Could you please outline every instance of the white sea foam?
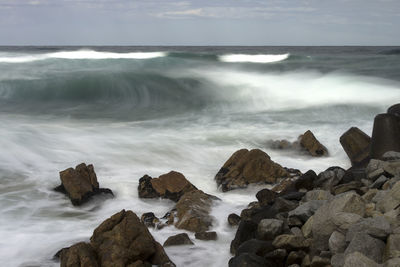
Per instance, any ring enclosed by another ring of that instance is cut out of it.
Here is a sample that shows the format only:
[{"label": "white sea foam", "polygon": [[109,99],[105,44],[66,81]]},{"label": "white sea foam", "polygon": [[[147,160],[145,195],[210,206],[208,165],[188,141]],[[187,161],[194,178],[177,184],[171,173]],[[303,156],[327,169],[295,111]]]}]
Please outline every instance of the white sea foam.
[{"label": "white sea foam", "polygon": [[289,53],[286,54],[270,55],[256,54],[258,55],[240,54],[230,54],[222,55],[218,57],[220,61],[224,62],[233,63],[242,63],[240,62],[246,63],[244,62],[253,63],[272,63],[282,61],[287,59],[290,55]]},{"label": "white sea foam", "polygon": [[7,55],[7,54],[0,56],[0,63],[23,63],[43,60],[50,59],[91,59],[95,60],[104,59],[148,59],[168,56],[166,52],[134,52],[124,53],[104,52],[89,50],[79,50],[77,51],[63,51],[51,53],[32,55],[23,54],[15,55]]}]

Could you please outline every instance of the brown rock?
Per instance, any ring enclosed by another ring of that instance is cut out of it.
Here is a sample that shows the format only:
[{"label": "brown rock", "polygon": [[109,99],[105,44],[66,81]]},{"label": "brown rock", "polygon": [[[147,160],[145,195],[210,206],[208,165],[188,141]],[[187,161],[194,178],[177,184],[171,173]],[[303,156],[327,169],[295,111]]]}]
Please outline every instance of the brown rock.
[{"label": "brown rock", "polygon": [[168,239],[164,242],[163,246],[165,247],[169,246],[186,245],[194,245],[194,243],[190,240],[189,236],[185,233],[181,233],[173,236],[168,237]]},{"label": "brown rock", "polygon": [[233,213],[229,215],[227,219],[228,220],[228,224],[232,226],[236,226],[239,225],[240,221],[241,221],[241,217],[238,215]]},{"label": "brown rock", "polygon": [[61,267],[96,267],[100,266],[98,262],[96,254],[91,245],[83,242],[80,242],[68,248],[61,249],[60,257]]},{"label": "brown rock", "polygon": [[153,198],[158,197],[167,198],[177,202],[184,193],[198,189],[186,179],[183,174],[178,172],[172,171],[167,174],[162,175],[157,178],[151,178],[150,176],[146,175],[139,180],[139,184],[138,189],[139,193],[139,197],[144,198]]},{"label": "brown rock", "polygon": [[70,199],[73,205],[80,205],[88,201],[91,196],[98,194],[104,193],[108,194],[113,195],[112,190],[104,188],[99,188],[99,183],[98,183],[96,174],[95,174],[93,165],[87,165],[84,163],[80,163],[82,164],[77,165],[75,169],[69,168],[65,170],[60,172],[61,185],[54,190],[65,193]]},{"label": "brown rock", "polygon": [[219,171],[215,177],[218,186],[220,186],[224,192],[234,189],[247,187],[248,184],[261,182],[268,183],[275,183],[278,178],[288,177],[288,172],[280,165],[272,161],[266,153],[258,149],[248,150],[246,149],[242,149],[235,152],[228,160]]},{"label": "brown rock", "polygon": [[211,212],[212,198],[200,190],[186,192],[180,199],[176,205],[177,214],[178,220],[175,225],[178,229],[183,229],[194,232],[198,232],[207,231],[212,224],[213,220],[209,213]]},{"label": "brown rock", "polygon": [[368,160],[369,156],[371,142],[371,138],[365,133],[356,127],[352,127],[347,131],[340,137],[340,142],[342,146],[349,158],[353,166],[361,164],[363,162]]},{"label": "brown rock", "polygon": [[324,156],[328,155],[328,152],[325,146],[322,145],[316,138],[313,133],[309,130],[299,137],[299,142],[302,147],[312,155],[310,156],[317,157]]},{"label": "brown rock", "polygon": [[218,239],[217,235],[218,234],[214,231],[210,232],[201,232],[195,233],[195,238],[201,240],[216,240]]}]

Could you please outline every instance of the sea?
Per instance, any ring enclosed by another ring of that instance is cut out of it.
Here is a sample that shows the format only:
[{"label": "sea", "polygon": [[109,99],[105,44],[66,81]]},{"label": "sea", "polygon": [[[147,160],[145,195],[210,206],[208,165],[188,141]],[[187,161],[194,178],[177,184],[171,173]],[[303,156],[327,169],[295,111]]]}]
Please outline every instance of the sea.
[{"label": "sea", "polygon": [[[52,257],[60,249],[81,241],[88,241],[94,230],[101,222],[122,209],[131,210],[139,216],[146,212],[154,212],[159,218],[174,207],[174,202],[164,199],[139,199],[137,190],[138,181],[145,173],[155,178],[172,170],[183,173],[188,180],[200,189],[221,199],[214,204],[211,214],[215,218],[212,230],[218,233],[218,241],[195,241],[193,233],[187,232],[196,245],[190,246],[168,247],[165,251],[178,266],[227,266],[230,258],[229,246],[236,230],[228,225],[227,218],[230,213],[238,213],[255,199],[255,193],[268,185],[253,185],[247,188],[224,193],[217,187],[214,176],[232,153],[241,148],[264,150],[276,163],[305,172],[310,169],[320,172],[331,166],[350,167],[350,163],[339,142],[340,136],[351,127],[357,127],[371,136],[374,117],[392,105],[400,102],[400,47],[154,47],[111,47],[86,46],[82,47],[0,47],[0,266],[60,266]],[[101,187],[112,188],[116,197],[112,199],[98,198],[82,206],[74,207],[67,197],[52,190],[60,183],[59,172],[82,163],[93,164]],[[295,150],[276,150],[271,147],[271,140],[294,140],[307,130],[311,130],[320,142],[329,149],[329,157],[313,158]],[[160,230],[150,229],[156,240],[162,244],[169,236],[186,231],[170,226]]]}]

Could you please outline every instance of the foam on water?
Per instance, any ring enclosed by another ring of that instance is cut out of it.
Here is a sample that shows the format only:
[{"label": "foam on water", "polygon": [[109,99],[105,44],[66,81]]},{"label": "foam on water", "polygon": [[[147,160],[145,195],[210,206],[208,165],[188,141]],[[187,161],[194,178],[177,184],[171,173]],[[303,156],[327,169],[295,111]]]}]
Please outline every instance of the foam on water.
[{"label": "foam on water", "polygon": [[230,54],[222,55],[218,57],[220,61],[224,62],[233,63],[272,63],[286,60],[290,55],[288,52],[287,54],[273,55],[264,55],[260,54],[256,55],[242,54]]}]

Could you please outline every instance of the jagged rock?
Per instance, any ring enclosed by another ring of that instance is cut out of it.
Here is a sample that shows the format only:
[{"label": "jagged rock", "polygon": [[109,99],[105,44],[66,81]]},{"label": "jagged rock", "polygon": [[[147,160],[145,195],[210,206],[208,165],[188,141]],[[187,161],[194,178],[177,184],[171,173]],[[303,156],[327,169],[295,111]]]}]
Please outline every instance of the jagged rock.
[{"label": "jagged rock", "polygon": [[313,133],[309,130],[302,135],[298,138],[300,145],[314,157],[317,157],[324,156],[328,155],[328,151],[325,146],[322,145],[315,137]]},{"label": "jagged rock", "polygon": [[400,176],[398,177],[394,177],[390,179],[383,184],[381,189],[384,190],[388,190],[392,189],[395,184],[399,181],[400,181]]},{"label": "jagged rock", "polygon": [[344,265],[344,267],[356,267],[354,266],[361,267],[378,267],[378,264],[363,254],[359,252],[355,252],[345,256]]},{"label": "jagged rock", "polygon": [[302,200],[303,202],[316,201],[321,200],[325,200],[329,201],[333,199],[334,197],[329,191],[323,190],[315,189],[311,191],[308,191]]},{"label": "jagged rock", "polygon": [[214,231],[210,232],[201,232],[195,233],[195,238],[201,240],[217,240],[218,238],[217,233]]},{"label": "jagged rock", "polygon": [[356,127],[352,127],[347,131],[340,137],[340,142],[342,146],[349,158],[353,166],[358,165],[368,160],[369,156],[370,146],[371,142],[371,138],[365,133]]},{"label": "jagged rock", "polygon": [[181,233],[173,236],[168,237],[166,241],[164,242],[163,246],[165,247],[169,246],[188,245],[194,245],[194,243],[190,240],[189,236],[185,233]]},{"label": "jagged rock", "polygon": [[275,192],[271,190],[267,189],[263,189],[258,192],[257,191],[256,197],[260,204],[261,205],[267,205],[273,202],[277,196],[278,194]]},{"label": "jagged rock", "polygon": [[320,188],[324,190],[331,191],[332,188],[340,183],[345,174],[345,170],[339,167],[331,167],[326,170],[322,172],[318,175],[318,179],[314,181],[314,188]]},{"label": "jagged rock", "polygon": [[194,232],[200,232],[207,231],[212,224],[213,220],[210,214],[212,202],[212,198],[199,189],[194,191],[190,191],[184,194],[177,203],[176,206],[178,220],[175,225],[179,229],[183,229]]},{"label": "jagged rock", "polygon": [[389,152],[385,152],[382,157],[384,161],[396,161],[400,160],[400,152],[392,151],[387,151]]},{"label": "jagged rock", "polygon": [[385,247],[385,243],[382,241],[378,239],[374,238],[367,234],[363,233],[356,233],[348,246],[345,251],[345,255],[348,255],[354,252],[359,252],[363,254],[372,260],[378,263],[382,263],[382,257]]},{"label": "jagged rock", "polygon": [[374,123],[371,142],[371,150],[370,154],[372,159],[381,159],[385,153],[389,151],[393,151],[400,152],[400,128],[399,117],[395,115],[391,114],[379,114],[374,118]]},{"label": "jagged rock", "polygon": [[314,217],[315,216],[311,216],[305,223],[302,227],[301,229],[304,237],[307,238],[311,237],[312,235],[312,228]]},{"label": "jagged rock", "polygon": [[259,256],[263,256],[272,251],[275,249],[273,246],[271,241],[263,241],[256,239],[250,239],[241,244],[237,250],[236,255],[237,256],[244,253],[253,253]]},{"label": "jagged rock", "polygon": [[289,218],[294,217],[298,218],[303,223],[304,223],[323,205],[327,203],[327,201],[325,200],[311,200],[311,201],[303,203],[295,209],[289,212],[288,214]]},{"label": "jagged rock", "polygon": [[390,259],[400,257],[400,234],[392,234],[387,238],[386,247],[385,245],[384,256],[383,254],[384,261],[386,261]]},{"label": "jagged rock", "polygon": [[84,163],[80,163],[82,164],[77,165],[75,169],[69,168],[65,170],[60,172],[61,185],[55,188],[56,191],[64,193],[69,197],[73,205],[80,205],[88,201],[92,196],[104,193],[113,196],[112,190],[105,188],[100,188],[98,183],[97,178],[93,165],[87,165]]},{"label": "jagged rock", "polygon": [[284,178],[289,176],[288,172],[280,165],[272,161],[266,153],[258,149],[249,150],[245,149],[242,149],[235,152],[228,160],[219,171],[215,177],[218,186],[221,186],[222,191],[228,191],[237,188],[242,188],[251,183],[257,183],[261,182],[270,183],[275,183],[278,178]]},{"label": "jagged rock", "polygon": [[238,230],[237,230],[234,238],[231,243],[230,248],[230,252],[236,255],[236,251],[241,244],[250,239],[255,238],[258,225],[258,224],[252,221],[248,220],[242,220],[239,225]]},{"label": "jagged rock", "polygon": [[260,239],[265,240],[272,240],[277,236],[282,233],[283,229],[283,221],[275,219],[264,219],[259,222],[257,230],[257,234]]},{"label": "jagged rock", "polygon": [[153,212],[150,212],[142,214],[141,218],[141,222],[148,227],[155,227],[156,224],[159,223],[159,219],[155,216]]},{"label": "jagged rock", "polygon": [[343,193],[350,191],[354,191],[358,193],[358,194],[362,194],[361,187],[363,186],[362,182],[358,181],[354,181],[352,182],[338,185],[333,188],[333,194],[337,195]]},{"label": "jagged rock", "polygon": [[386,218],[382,216],[378,216],[380,217],[368,218],[364,219],[350,226],[347,233],[346,237],[346,241],[349,242],[352,240],[357,233],[362,233],[370,235],[372,237],[384,240],[388,237],[391,232],[391,228],[390,224]]},{"label": "jagged rock", "polygon": [[346,239],[345,235],[337,231],[334,231],[330,237],[329,240],[329,249],[333,254],[342,253],[345,251],[346,247]]},{"label": "jagged rock", "polygon": [[263,267],[268,266],[268,261],[262,257],[256,255],[251,253],[243,253],[236,257],[230,259],[229,263],[229,267],[247,267],[245,266],[252,267]]},{"label": "jagged rock", "polygon": [[170,199],[176,202],[181,198],[181,196],[188,192],[197,190],[197,188],[186,179],[183,174],[178,172],[172,171],[168,173],[163,175],[162,175],[157,178],[151,178],[150,176],[146,175],[139,179],[138,193],[140,198],[155,198],[159,197],[166,198]]},{"label": "jagged rock", "polygon": [[[382,199],[377,199],[377,203],[376,204],[377,210],[381,211],[384,213],[388,212],[396,208],[400,205],[400,182],[399,180],[388,193],[382,193],[381,198]],[[374,198],[373,200],[378,197],[378,193]]]},{"label": "jagged rock", "polygon": [[273,242],[273,246],[276,248],[280,248],[285,249],[288,251],[295,250],[304,249],[308,248],[308,246],[304,239],[304,238],[298,236],[292,235],[284,234],[276,237]]},{"label": "jagged rock", "polygon": [[97,256],[91,245],[83,242],[80,242],[68,248],[61,249],[60,256],[61,267],[66,267],[85,266],[96,267],[100,266],[97,259]]},{"label": "jagged rock", "polygon": [[300,201],[305,195],[305,192],[292,192],[288,193],[284,193],[286,194],[281,193],[278,195],[282,198],[288,200]]},{"label": "jagged rock", "polygon": [[288,212],[293,210],[298,207],[298,204],[296,202],[287,200],[281,197],[280,197],[278,198],[277,198],[271,207],[278,212]]},{"label": "jagged rock", "polygon": [[228,219],[228,224],[232,226],[240,225],[239,224],[241,220],[241,217],[239,215],[232,213],[233,214],[229,214],[228,218],[227,221]]},{"label": "jagged rock", "polygon": [[364,218],[363,217],[359,215],[354,213],[344,212],[339,212],[334,215],[336,216],[332,216],[331,220],[335,225],[337,229],[342,230],[348,230],[350,226],[351,226],[360,221]]},{"label": "jagged rock", "polygon": [[298,190],[302,189],[311,190],[314,188],[314,181],[318,179],[318,177],[316,173],[312,170],[309,170],[298,178],[295,182],[295,188]]},{"label": "jagged rock", "polygon": [[362,198],[367,202],[371,202],[372,200],[378,192],[378,190],[376,189],[372,189],[368,190],[365,194],[363,194]]},{"label": "jagged rock", "polygon": [[375,188],[377,189],[381,189],[384,184],[390,179],[388,178],[383,175],[381,175],[374,183],[369,186],[369,187],[373,189]]}]

